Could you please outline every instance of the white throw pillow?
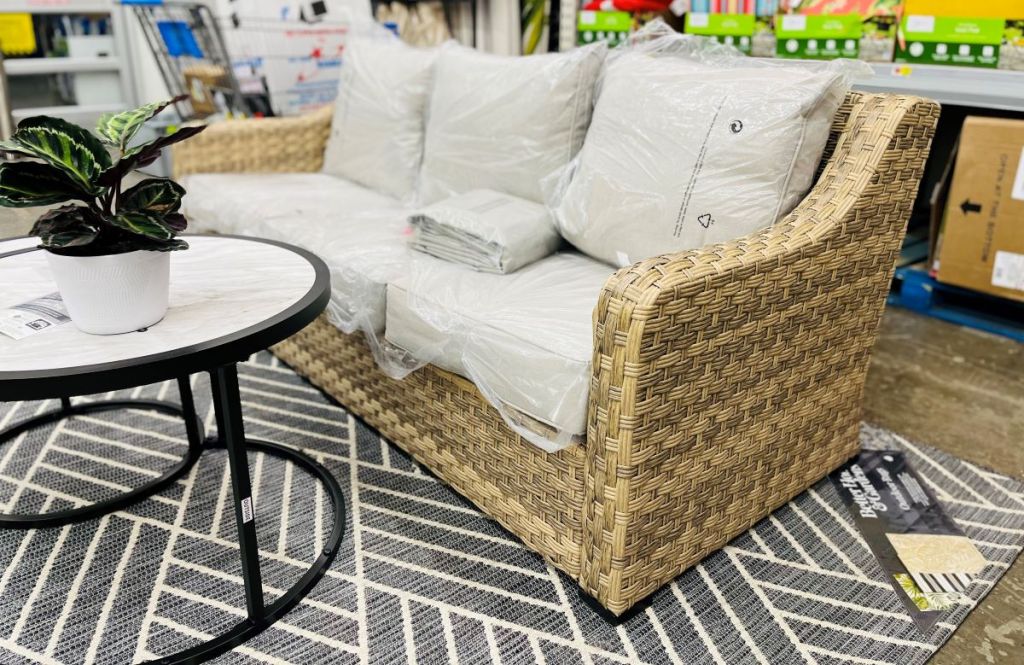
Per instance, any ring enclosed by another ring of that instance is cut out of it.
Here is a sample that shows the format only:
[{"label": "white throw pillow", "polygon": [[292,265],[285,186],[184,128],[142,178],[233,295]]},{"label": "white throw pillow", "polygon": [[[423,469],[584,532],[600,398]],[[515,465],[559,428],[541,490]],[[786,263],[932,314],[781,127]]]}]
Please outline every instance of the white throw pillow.
[{"label": "white throw pillow", "polygon": [[527,56],[498,56],[451,45],[443,46],[436,63],[434,87],[430,102],[420,186],[420,202],[430,203],[475,189],[488,189],[543,203],[540,180],[566,164],[575,156],[582,144],[592,112],[594,84],[607,50],[603,42],[564,53]]},{"label": "white throw pillow", "polygon": [[323,172],[345,178],[398,199],[409,200],[414,196],[423,150],[424,115],[431,84],[433,63],[438,49],[419,49],[408,46],[396,39],[354,39],[345,47],[340,86],[330,135],[324,156]]},{"label": "white throw pillow", "polygon": [[561,176],[561,191],[550,200],[561,235],[590,256],[621,266],[656,255],[699,247],[740,237],[771,225],[796,206],[811,185],[835,113],[848,87],[847,78],[839,71],[825,67],[771,66],[733,62],[717,66],[679,57],[630,52],[609,59],[587,138],[576,163]]}]

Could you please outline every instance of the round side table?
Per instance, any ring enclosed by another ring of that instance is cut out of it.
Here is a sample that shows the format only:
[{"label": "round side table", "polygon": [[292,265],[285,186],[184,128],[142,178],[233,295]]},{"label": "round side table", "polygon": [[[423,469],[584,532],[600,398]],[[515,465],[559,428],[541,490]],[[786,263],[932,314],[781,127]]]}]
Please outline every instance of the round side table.
[{"label": "round side table", "polygon": [[[61,526],[111,513],[159,491],[188,472],[205,450],[220,448],[227,450],[248,617],[230,630],[198,646],[156,660],[160,663],[189,663],[206,661],[252,638],[286,614],[315,586],[333,561],[344,532],[344,502],[340,486],[327,469],[301,451],[245,436],[237,374],[237,363],[303,329],[325,309],[330,293],[329,271],[319,258],[301,249],[278,242],[231,236],[189,236],[190,249],[172,254],[169,310],[163,320],[147,329],[121,335],[98,336],[82,333],[71,323],[16,341],[0,334],[0,401],[17,401],[59,398],[61,407],[0,430],[0,445],[26,431],[70,416],[124,408],[150,410],[182,417],[189,445],[183,458],[159,478],[111,499],[66,511],[30,515],[0,514],[0,528],[41,528]],[[322,551],[302,577],[273,603],[265,605],[247,451],[261,451],[302,467],[323,484],[333,506],[334,523]],[[56,291],[43,250],[36,249],[34,239],[0,241],[0,310]],[[138,399],[74,404],[72,396],[122,389],[173,379],[178,381],[182,404]],[[218,436],[206,436],[195,409],[189,376],[209,372]]]}]

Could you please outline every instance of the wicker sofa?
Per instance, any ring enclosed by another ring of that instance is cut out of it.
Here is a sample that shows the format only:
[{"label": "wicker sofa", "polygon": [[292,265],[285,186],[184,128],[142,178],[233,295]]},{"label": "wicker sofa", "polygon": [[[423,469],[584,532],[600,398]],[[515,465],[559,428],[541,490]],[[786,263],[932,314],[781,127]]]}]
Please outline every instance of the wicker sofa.
[{"label": "wicker sofa", "polygon": [[[345,335],[323,318],[272,350],[283,360],[406,451],[567,574],[609,611],[619,615],[790,499],[857,452],[863,383],[897,255],[939,113],[935,103],[911,97],[850,93],[837,115],[815,186],[798,207],[777,225],[754,235],[697,250],[647,259],[616,272],[605,284],[593,315],[593,355],[586,442],[554,453],[545,452],[515,435],[469,381],[430,365],[397,382],[379,371],[361,334]],[[217,172],[290,172],[319,170],[331,120],[329,109],[300,118],[229,121],[214,126],[174,152],[175,175]]]}]

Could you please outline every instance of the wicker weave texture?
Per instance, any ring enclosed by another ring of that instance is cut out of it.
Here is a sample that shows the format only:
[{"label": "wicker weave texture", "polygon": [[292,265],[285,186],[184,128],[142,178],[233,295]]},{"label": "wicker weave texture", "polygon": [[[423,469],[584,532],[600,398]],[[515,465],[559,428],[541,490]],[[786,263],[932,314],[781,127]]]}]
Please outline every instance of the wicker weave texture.
[{"label": "wicker weave texture", "polygon": [[[616,273],[605,285],[594,313],[594,351],[587,443],[551,456],[514,435],[468,381],[429,366],[398,383],[379,373],[361,336],[346,336],[322,320],[274,349],[279,356],[411,454],[556,565],[579,580],[584,589],[613,612],[620,613],[790,499],[856,452],[862,386],[898,250],[923,169],[938,113],[936,104],[915,98],[851,93],[836,117],[820,176],[810,194],[785,220],[764,232],[715,246],[648,259]],[[281,162],[270,168],[257,157],[273,141],[283,141],[280,121],[266,121],[253,131],[251,152],[231,167],[222,155],[240,138],[210,131],[175,171],[286,170]],[[326,142],[327,124],[303,120],[300,142],[311,146],[287,171],[319,169],[312,144]]]},{"label": "wicker weave texture", "polygon": [[507,428],[496,410],[489,405],[471,382],[433,366],[425,367],[399,382],[380,372],[362,335],[345,335],[322,317],[298,334],[272,348],[275,354],[390,440],[396,443],[557,567],[576,578],[579,574],[582,532],[581,527],[584,449],[576,445],[554,454],[544,452]]},{"label": "wicker weave texture", "polygon": [[623,611],[806,488],[857,451],[862,387],[895,262],[929,149],[938,108],[919,99],[852,94],[840,114],[831,156],[811,193],[783,222],[758,234],[703,249],[650,259],[619,271],[604,287],[595,314],[595,342],[588,436],[582,585],[614,613]]},{"label": "wicker weave texture", "polygon": [[290,172],[312,172],[320,170],[331,123],[331,108],[324,108],[308,115],[297,117],[231,120],[213,124],[186,142],[176,144],[172,149],[173,174],[177,178],[193,173]]}]

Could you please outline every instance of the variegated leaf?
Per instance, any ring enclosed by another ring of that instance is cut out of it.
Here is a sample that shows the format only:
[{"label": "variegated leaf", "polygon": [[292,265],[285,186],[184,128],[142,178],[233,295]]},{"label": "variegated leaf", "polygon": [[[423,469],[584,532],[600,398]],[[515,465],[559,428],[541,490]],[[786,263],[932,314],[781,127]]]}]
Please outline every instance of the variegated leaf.
[{"label": "variegated leaf", "polygon": [[93,197],[86,193],[63,172],[47,164],[36,162],[25,161],[21,162],[9,162],[0,164],[0,207],[28,207],[49,205],[75,199],[87,201]]},{"label": "variegated leaf", "polygon": [[122,193],[119,203],[119,209],[153,212],[164,215],[178,211],[182,197],[185,193],[185,189],[170,179],[152,179],[144,180]]},{"label": "variegated leaf", "polygon": [[170,134],[162,136],[148,143],[133,147],[124,152],[120,161],[105,171],[99,179],[100,185],[111,186],[132,170],[150,165],[159,157],[163,148],[186,139],[204,130],[206,125],[182,127]]},{"label": "variegated leaf", "polygon": [[105,114],[99,118],[96,131],[104,141],[124,151],[128,144],[145,122],[157,115],[172,103],[185,99],[188,95],[182,95],[170,100],[152,103],[129,111]]},{"label": "variegated leaf", "polygon": [[86,130],[58,118],[39,116],[25,119],[19,125],[18,129],[8,141],[0,142],[0,149],[39,159],[62,171],[84,190],[93,194],[99,191],[96,181],[100,174],[109,169],[111,165],[110,155],[99,140]]},{"label": "variegated leaf", "polygon": [[88,209],[80,206],[64,206],[47,212],[38,219],[29,234],[40,237],[41,246],[45,248],[58,249],[86,246],[93,242],[100,233],[100,223]]},{"label": "variegated leaf", "polygon": [[170,240],[174,235],[173,230],[163,223],[158,214],[141,211],[125,211],[106,219],[112,224],[133,234],[156,240]]}]

